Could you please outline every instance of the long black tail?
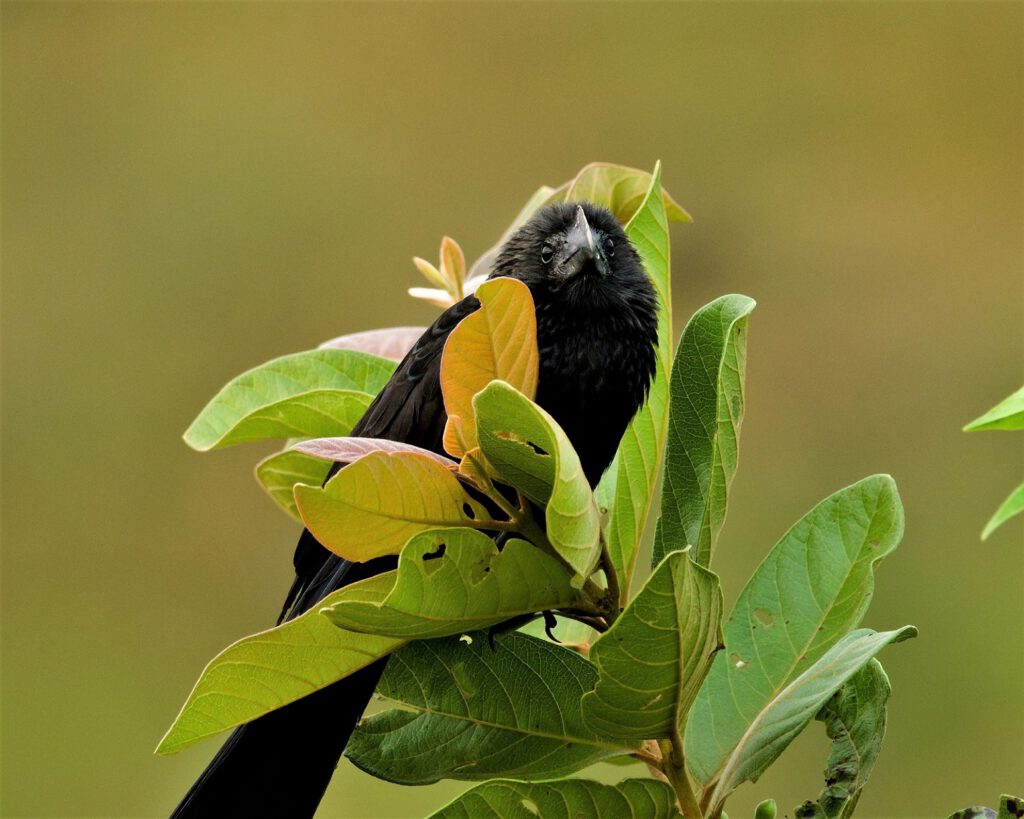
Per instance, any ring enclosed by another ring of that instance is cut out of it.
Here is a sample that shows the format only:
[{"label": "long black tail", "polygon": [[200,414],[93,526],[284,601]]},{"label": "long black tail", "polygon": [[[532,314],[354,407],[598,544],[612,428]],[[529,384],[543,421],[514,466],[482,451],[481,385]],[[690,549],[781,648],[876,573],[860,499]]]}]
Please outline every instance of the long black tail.
[{"label": "long black tail", "polygon": [[[327,687],[237,728],[175,809],[171,819],[196,819],[200,817],[277,817],[287,819],[313,816],[329,783],[348,740],[369,701],[386,664],[385,658]],[[353,564],[334,558],[317,582],[303,590],[292,616],[311,607],[330,591],[393,567],[393,560]]]}]

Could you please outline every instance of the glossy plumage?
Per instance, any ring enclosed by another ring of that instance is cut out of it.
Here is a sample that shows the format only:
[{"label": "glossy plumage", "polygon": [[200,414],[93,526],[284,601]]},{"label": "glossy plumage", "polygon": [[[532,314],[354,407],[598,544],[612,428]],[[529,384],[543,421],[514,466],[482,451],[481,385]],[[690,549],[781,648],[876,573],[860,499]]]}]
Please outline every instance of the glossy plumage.
[{"label": "glossy plumage", "polygon": [[[594,486],[612,459],[625,428],[643,402],[655,370],[657,323],[655,294],[637,253],[610,212],[586,203],[565,203],[544,208],[505,242],[491,276],[511,276],[527,283],[535,301],[539,358],[537,400],[565,430],[578,453],[587,478]],[[312,816],[348,739],[371,695],[386,661],[381,660],[349,677],[237,729],[175,811],[174,816]],[[442,452],[442,435],[446,419],[440,385],[440,361],[445,342],[457,323],[480,306],[472,295],[443,312],[411,349],[351,434],[395,440]],[[295,617],[338,588],[395,566],[395,558],[383,558],[364,564],[352,564],[325,550],[308,531],[304,531],[294,554],[296,576],[281,616]]]}]

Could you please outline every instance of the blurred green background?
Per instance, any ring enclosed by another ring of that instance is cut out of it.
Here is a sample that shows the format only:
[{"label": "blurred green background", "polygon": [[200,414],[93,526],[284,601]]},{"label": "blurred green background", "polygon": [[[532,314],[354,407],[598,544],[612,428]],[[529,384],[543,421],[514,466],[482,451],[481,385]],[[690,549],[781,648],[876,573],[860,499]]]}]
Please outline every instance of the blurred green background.
[{"label": "blurred green background", "polygon": [[[266,447],[248,446],[199,457],[179,440],[190,419],[225,380],[256,363],[352,330],[429,322],[435,311],[403,295],[418,280],[410,256],[434,257],[442,234],[456,236],[472,258],[489,246],[538,184],[563,182],[588,160],[603,159],[649,168],[661,157],[666,187],[695,215],[696,224],[672,228],[677,333],[696,306],[735,290],[757,297],[748,361],[748,407],[734,497],[717,562],[729,601],[787,526],[825,495],[873,471],[893,473],[908,509],[905,543],[882,568],[867,626],[919,625],[922,636],[883,655],[894,685],[889,736],[858,815],[869,817],[934,817],[1024,786],[1021,728],[1024,717],[1024,530],[1019,519],[980,545],[981,525],[1024,472],[1024,435],[960,433],[960,426],[1021,385],[1024,302],[1024,4],[705,5],[77,4],[3,2],[3,639],[2,806],[4,816],[138,816],[166,814],[215,750],[216,741],[165,760],[151,754],[207,659],[230,641],[271,624],[290,579],[296,527],[264,497],[249,473]],[[376,781],[343,762],[321,810],[323,816],[421,816],[463,788],[457,783],[410,790]],[[815,724],[762,780],[739,790],[728,810],[740,818],[769,795],[788,811],[821,788],[826,739]]]}]

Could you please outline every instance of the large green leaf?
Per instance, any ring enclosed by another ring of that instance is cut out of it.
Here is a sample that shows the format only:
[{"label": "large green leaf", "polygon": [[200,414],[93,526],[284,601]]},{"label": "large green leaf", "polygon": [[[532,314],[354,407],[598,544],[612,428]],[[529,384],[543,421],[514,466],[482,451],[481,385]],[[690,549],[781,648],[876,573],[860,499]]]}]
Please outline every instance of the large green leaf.
[{"label": "large green leaf", "polygon": [[427,529],[456,526],[485,526],[488,521],[488,511],[468,494],[453,472],[434,456],[413,452],[389,452],[380,450],[371,452],[343,468],[323,486],[299,484],[295,488],[295,499],[304,524],[324,547],[352,561],[361,562],[386,554],[398,554],[411,536]]},{"label": "large green leaf", "polygon": [[599,760],[629,752],[630,744],[601,738],[583,722],[580,702],[585,692],[593,688],[597,672],[581,655],[553,644],[514,632],[496,638],[496,648],[489,646],[487,636],[478,632],[466,641],[453,638],[413,643],[390,659],[377,693],[400,703],[404,710],[390,710],[362,720],[345,751],[355,764],[375,776],[404,784],[426,784],[445,778],[480,780],[502,775],[534,780],[564,776]]},{"label": "large green leaf", "polygon": [[625,780],[613,786],[587,780],[565,780],[543,783],[530,783],[511,780],[494,780],[474,787],[432,815],[430,819],[534,819],[541,816],[545,819],[621,819],[638,816],[644,819],[682,819],[676,808],[675,795],[667,783],[648,778]]},{"label": "large green leaf", "polygon": [[807,802],[796,809],[795,815],[846,819],[851,816],[880,751],[886,725],[886,706],[891,690],[888,679],[880,663],[874,659],[869,662],[836,692],[817,715],[817,719],[824,722],[828,736],[832,740],[825,773],[826,787],[815,802]]},{"label": "large green leaf", "polygon": [[660,182],[661,166],[657,163],[645,197],[625,228],[639,255],[656,291],[659,312],[657,370],[645,404],[629,424],[618,449],[616,460],[605,474],[597,491],[602,506],[610,510],[606,533],[610,556],[618,574],[624,602],[633,578],[641,538],[653,498],[661,465],[667,430],[669,397],[668,384],[672,354],[670,256],[668,221]]},{"label": "large green leaf", "polygon": [[697,311],[688,323],[677,351],[671,374],[669,421],[665,471],[662,493],[662,514],[655,537],[654,558],[657,563],[667,552],[693,544],[695,562],[709,566],[714,546],[726,513],[728,493],[737,465],[739,432],[743,416],[747,321],[756,302],[743,295],[723,296]]},{"label": "large green leaf", "polygon": [[1024,483],[1021,483],[1006,499],[1000,506],[986,525],[982,533],[982,540],[986,540],[992,533],[1008,520],[1024,511]]},{"label": "large green leaf", "polygon": [[[309,694],[355,672],[404,645],[404,640],[350,632],[338,628],[314,609],[277,627],[242,639],[218,654],[205,668],[179,714],[157,748],[158,755],[175,753],[221,731],[249,721]],[[328,607],[333,600],[331,594],[322,603]]]},{"label": "large green leaf", "polygon": [[485,458],[505,481],[545,508],[546,531],[552,545],[581,578],[586,579],[593,571],[600,556],[600,522],[598,510],[578,457],[565,434],[551,416],[521,393],[502,381],[493,381],[474,398],[473,404],[477,419],[477,436]]},{"label": "large green leaf", "polygon": [[682,732],[690,708],[715,655],[721,634],[722,594],[717,576],[692,562],[687,552],[674,552],[666,557],[610,629],[594,643],[589,656],[600,672],[595,690],[583,698],[584,719],[599,732],[616,738],[643,739],[670,737],[677,731]]},{"label": "large green leaf", "polygon": [[395,362],[354,350],[318,349],[281,357],[246,372],[230,381],[205,407],[183,435],[186,443],[196,450],[203,451],[266,438],[311,437],[347,434],[362,415],[376,393],[384,386],[394,369]]},{"label": "large green leaf", "polygon": [[[844,636],[808,668],[751,715],[748,726],[739,741],[724,760],[708,802],[708,815],[717,815],[730,793],[744,781],[755,781],[778,757],[837,690],[856,673],[886,645],[916,636],[917,632],[912,625],[888,632],[875,632],[869,629],[858,629]],[[691,733],[700,729],[692,722]]]},{"label": "large green leaf", "polygon": [[1024,429],[1024,386],[995,406],[987,412],[964,427],[966,431],[1002,429],[1007,430]]},{"label": "large green leaf", "polygon": [[873,592],[875,565],[897,546],[903,531],[903,513],[896,487],[890,476],[871,476],[830,496],[805,515],[776,544],[748,582],[724,626],[725,650],[717,656],[693,707],[686,735],[686,760],[697,781],[706,784],[718,778],[736,748],[749,733],[752,724],[794,679],[801,675],[862,618]]},{"label": "large green leaf", "polygon": [[331,465],[319,458],[288,448],[273,454],[259,462],[255,468],[255,475],[258,482],[276,504],[295,519],[301,522],[301,517],[296,506],[294,496],[294,487],[298,484],[319,485],[325,480]]},{"label": "large green leaf", "polygon": [[397,570],[347,587],[332,606],[321,611],[340,628],[410,639],[438,637],[484,628],[521,615],[556,608],[571,608],[580,601],[578,592],[570,588],[567,570],[556,560],[523,540],[511,539],[499,551],[493,539],[470,528],[432,530],[413,537],[402,550]]}]

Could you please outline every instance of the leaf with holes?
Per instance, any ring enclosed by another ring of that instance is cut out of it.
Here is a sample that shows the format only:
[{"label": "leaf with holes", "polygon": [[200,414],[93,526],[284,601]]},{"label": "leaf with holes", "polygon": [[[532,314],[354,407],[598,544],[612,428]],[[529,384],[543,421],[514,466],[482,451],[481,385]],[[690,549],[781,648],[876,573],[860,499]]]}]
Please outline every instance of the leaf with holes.
[{"label": "leaf with holes", "polygon": [[347,587],[332,606],[321,611],[340,628],[409,639],[435,638],[480,629],[526,614],[554,608],[572,608],[579,603],[579,594],[569,586],[569,575],[558,561],[523,540],[509,539],[499,551],[492,538],[468,528],[431,530],[414,536],[402,550],[397,570]]},{"label": "leaf with holes", "polygon": [[357,766],[379,778],[403,784],[428,784],[444,778],[481,780],[501,775],[533,780],[564,776],[602,759],[630,752],[632,744],[601,738],[583,722],[580,702],[584,693],[593,687],[597,672],[583,657],[563,647],[513,632],[498,637],[492,649],[485,634],[477,632],[467,642],[453,638],[413,643],[391,658],[376,692],[400,704],[403,710],[389,710],[362,720],[345,752]]},{"label": "leaf with holes", "polygon": [[374,451],[343,468],[323,486],[299,484],[295,488],[295,500],[304,524],[324,547],[349,560],[363,562],[382,555],[397,554],[412,536],[428,529],[456,526],[485,527],[489,520],[487,510],[467,493],[452,471],[434,457],[418,453]]},{"label": "leaf with holes", "polygon": [[659,314],[657,354],[657,369],[646,402],[626,429],[613,464],[606,472],[596,491],[603,507],[609,510],[606,532],[609,553],[618,573],[624,602],[633,578],[642,535],[654,496],[666,439],[668,418],[668,383],[672,353],[669,222],[660,181],[661,170],[659,162],[650,176],[646,195],[626,226],[626,232],[639,253],[656,292]]},{"label": "leaf with holes", "polygon": [[[888,632],[875,632],[869,629],[858,629],[845,635],[784,688],[771,696],[752,716],[743,735],[724,760],[708,801],[708,815],[716,816],[733,790],[744,782],[757,780],[840,687],[855,674],[884,647],[916,636],[917,631],[912,625]],[[690,737],[698,729],[695,723],[691,723]]]},{"label": "leaf with holes", "polygon": [[[240,640],[217,655],[205,668],[179,714],[155,751],[159,754],[173,754],[221,731],[245,723],[307,695],[351,674],[401,647],[405,640],[356,633],[339,629],[314,609],[277,627]],[[328,606],[332,600],[332,594],[322,602]]]},{"label": "leaf with holes", "polygon": [[320,349],[347,349],[360,351],[396,361],[401,360],[409,351],[426,330],[426,327],[394,327],[365,331],[333,338],[319,345]]},{"label": "leaf with holes", "polygon": [[815,816],[844,819],[851,817],[879,753],[886,728],[886,706],[891,690],[888,679],[880,663],[872,659],[836,692],[817,714],[816,719],[825,723],[828,738],[832,740],[825,773],[826,787],[815,802],[806,802],[794,811],[796,816]]},{"label": "leaf with holes", "polygon": [[674,792],[667,783],[650,779],[631,779],[612,785],[586,780],[571,779],[544,783],[530,783],[511,780],[494,780],[474,787],[432,815],[430,819],[534,819],[541,816],[545,819],[622,819],[626,817],[642,817],[646,819],[682,819],[676,807]]},{"label": "leaf with holes", "polygon": [[298,484],[321,485],[327,476],[330,466],[321,459],[294,450],[289,448],[271,455],[259,462],[255,469],[255,476],[261,486],[278,506],[301,523],[301,517],[295,504],[294,487]]},{"label": "leaf with holes", "polygon": [[347,434],[365,411],[375,394],[384,386],[394,369],[394,362],[354,350],[323,349],[304,352],[278,358],[240,375],[227,384],[206,406],[184,434],[185,442],[194,449],[202,451],[260,439],[336,435]]},{"label": "leaf with holes", "polygon": [[538,373],[538,357],[535,314],[533,300],[528,287],[518,280],[505,277],[486,281],[475,293],[482,306],[461,321],[452,332],[445,345],[441,362],[441,385],[448,419],[444,433],[444,448],[453,456],[460,457],[476,446],[476,428],[472,398],[493,380],[499,379],[507,382],[531,398],[535,395]]},{"label": "leaf with holes", "polygon": [[1023,387],[1002,401],[987,412],[964,427],[964,431],[989,430],[999,429],[1008,430],[1024,429],[1024,387]]},{"label": "leaf with holes", "polygon": [[743,415],[747,320],[756,303],[743,295],[722,296],[696,312],[685,328],[671,373],[669,421],[665,470],[662,493],[662,513],[655,536],[654,559],[658,561],[670,551],[692,545],[694,561],[708,567],[717,536],[725,518],[729,488],[737,466],[739,433]]},{"label": "leaf with holes", "polygon": [[769,706],[789,684],[810,667],[860,621],[870,601],[874,587],[873,567],[896,547],[903,533],[903,510],[892,478],[877,474],[829,496],[797,522],[773,548],[746,585],[724,626],[725,649],[717,657],[691,711],[686,738],[686,759],[691,772],[701,785],[715,781],[751,728],[752,720]]},{"label": "leaf with holes", "polygon": [[722,594],[717,576],[694,563],[685,551],[668,554],[610,629],[593,644],[589,657],[599,670],[596,688],[583,698],[584,720],[602,734],[623,739],[664,739],[684,730],[686,717],[715,655],[721,632]]},{"label": "leaf with holes", "polygon": [[505,482],[524,493],[533,502],[545,508],[546,532],[554,548],[578,574],[580,583],[593,572],[600,556],[600,520],[595,501],[577,455],[565,434],[551,416],[520,392],[502,381],[493,381],[476,396],[473,403],[477,419],[477,436],[484,456]]}]

